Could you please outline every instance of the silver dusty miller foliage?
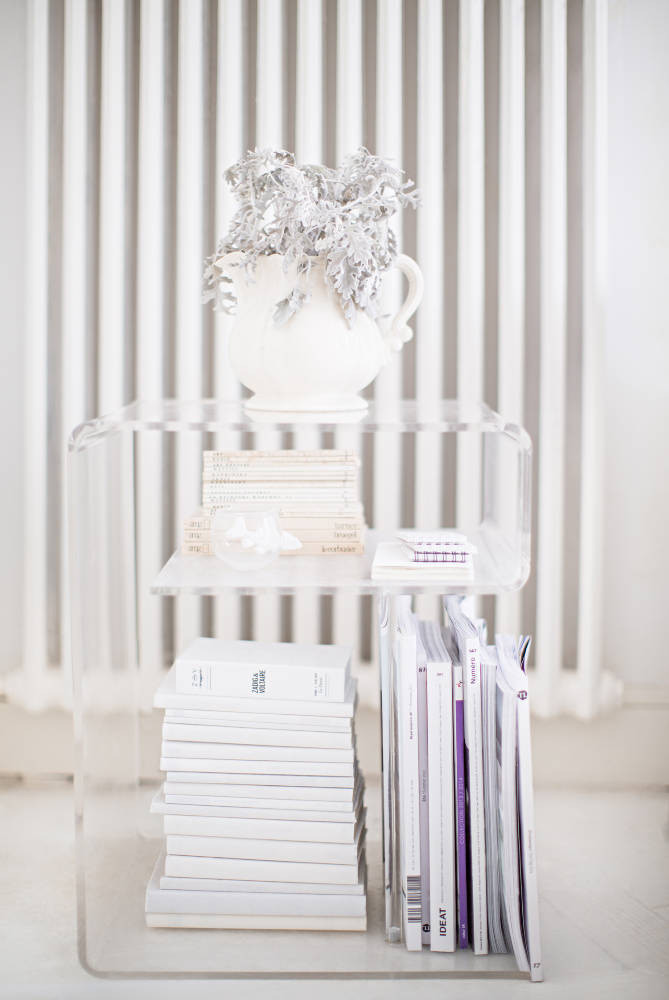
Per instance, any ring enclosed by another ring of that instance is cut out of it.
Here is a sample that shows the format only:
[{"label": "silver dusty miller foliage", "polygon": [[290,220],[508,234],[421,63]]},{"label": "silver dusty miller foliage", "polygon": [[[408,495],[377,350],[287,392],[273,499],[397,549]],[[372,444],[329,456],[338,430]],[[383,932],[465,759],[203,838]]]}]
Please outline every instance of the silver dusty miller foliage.
[{"label": "silver dusty miller foliage", "polygon": [[292,153],[271,149],[249,151],[226,171],[225,178],[239,206],[225,235],[205,265],[205,301],[214,300],[216,308],[233,313],[236,301],[229,277],[224,274],[220,259],[231,252],[240,252],[239,266],[245,267],[247,279],[252,281],[257,260],[261,255],[282,254],[284,271],[295,263],[300,282],[286,298],[277,303],[274,319],[277,326],[285,322],[309,300],[308,281],[311,268],[318,258],[325,262],[325,280],[338,297],[349,325],[353,325],[356,307],[376,319],[382,276],[397,256],[397,239],[389,224],[396,211],[406,206],[416,207],[418,200],[416,189],[399,168],[361,148],[335,169],[319,165],[298,166]]}]

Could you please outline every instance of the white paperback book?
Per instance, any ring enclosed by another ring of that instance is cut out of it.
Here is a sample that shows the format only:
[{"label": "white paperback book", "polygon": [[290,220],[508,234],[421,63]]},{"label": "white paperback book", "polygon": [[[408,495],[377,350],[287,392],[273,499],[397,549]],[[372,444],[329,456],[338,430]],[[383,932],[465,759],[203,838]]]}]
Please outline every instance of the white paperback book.
[{"label": "white paperback book", "polygon": [[[359,861],[357,882],[348,884],[328,883],[289,882],[229,879],[223,878],[191,878],[160,875],[160,888],[179,890],[202,891],[222,893],[229,892],[265,893],[312,894],[316,893],[328,895],[338,894],[361,895],[366,894],[366,866],[363,855]],[[165,858],[163,853],[161,863],[161,871],[165,870]]]},{"label": "white paperback book", "polygon": [[414,614],[414,627],[416,632],[417,708],[418,730],[419,777],[419,805],[422,925],[422,944],[430,946],[431,933],[430,888],[429,814],[430,810],[428,764],[428,718],[427,695],[427,656],[420,637],[419,621]]},{"label": "white paperback book", "polygon": [[403,898],[403,927],[407,950],[420,951],[422,947],[422,901],[420,829],[419,755],[418,744],[416,635],[409,598],[399,597],[397,601],[397,618],[396,631],[400,718],[399,753],[400,761],[400,792],[401,854],[400,858]]},{"label": "white paperback book", "polygon": [[281,715],[266,713],[260,715],[254,712],[215,712],[191,709],[164,709],[164,723],[174,724],[253,729],[267,729],[271,730],[327,733],[351,735],[352,729],[351,720],[328,717],[289,715]]},{"label": "white paperback book", "polygon": [[498,807],[497,743],[496,705],[497,691],[497,657],[495,647],[481,643],[481,682],[484,774],[484,810],[485,814],[488,927],[490,952],[503,953],[507,951],[502,924],[502,907],[499,850]]},{"label": "white paperback book", "polygon": [[265,760],[299,762],[352,764],[356,755],[353,746],[346,749],[327,749],[303,747],[244,744],[237,744],[181,741],[164,739],[161,746],[162,757],[195,758],[207,758],[225,760],[261,761]]},{"label": "white paperback book", "polygon": [[225,776],[218,779],[223,783],[228,782],[230,774],[266,775],[304,777],[338,777],[347,778],[352,784],[355,770],[353,763],[320,762],[301,762],[262,760],[241,760],[214,758],[185,757],[160,757],[160,769],[169,773],[177,772],[192,773],[195,767],[203,773],[212,773]]},{"label": "white paperback book", "polygon": [[366,913],[366,895],[354,893],[335,893],[331,894],[271,892],[251,893],[244,891],[213,892],[209,891],[175,890],[161,887],[161,872],[165,859],[161,854],[156,863],[146,892],[145,907],[147,913],[163,913],[230,915],[334,916],[343,917],[364,917]]},{"label": "white paperback book", "polygon": [[273,785],[257,785],[216,784],[208,782],[164,781],[163,790],[166,797],[192,797],[212,805],[242,805],[252,807],[265,806],[269,808],[290,808],[321,809],[349,811],[353,808],[357,797],[364,784],[359,774],[355,788],[335,788],[301,787],[296,791],[295,786]]},{"label": "white paperback book", "polygon": [[348,864],[297,862],[266,860],[252,860],[232,858],[185,855],[172,855],[168,853],[165,860],[165,875],[174,877],[206,878],[269,881],[278,881],[294,883],[336,883],[344,885],[356,884],[358,880],[359,862]]},{"label": "white paperback book", "polygon": [[193,835],[205,837],[244,838],[270,840],[353,844],[358,817],[354,816],[350,822],[338,822],[257,818],[225,817],[194,815],[179,815],[167,812],[163,819],[165,835]]},{"label": "white paperback book", "polygon": [[486,854],[483,782],[483,748],[481,692],[480,646],[478,628],[462,608],[462,598],[448,596],[444,601],[449,621],[455,637],[463,670],[464,691],[465,753],[468,792],[469,876],[471,888],[471,910],[470,914],[471,944],[475,954],[488,954],[486,876]]},{"label": "white paperback book", "polygon": [[517,768],[518,806],[522,871],[522,912],[530,976],[533,981],[543,981],[536,854],[536,835],[534,813],[529,693],[527,676],[520,665],[516,641],[511,635],[496,636],[496,647],[501,671],[513,693],[516,713],[517,739]]},{"label": "white paperback book", "polygon": [[[190,784],[210,784],[225,787],[236,785],[244,785],[262,787],[279,786],[284,790],[293,790],[298,787],[301,794],[309,788],[320,791],[345,791],[345,794],[350,795],[358,777],[357,770],[344,776],[311,774],[259,773],[232,772],[222,773],[215,770],[202,771],[171,769],[175,759],[171,758],[162,761],[169,767],[161,767],[166,773],[166,784],[173,785],[183,782]],[[186,762],[192,767],[194,760]]]},{"label": "white paperback book", "polygon": [[253,700],[292,699],[308,701],[341,702],[345,700],[350,671],[351,647],[320,644],[261,642],[242,640],[226,640],[201,637],[194,639],[176,659],[176,691],[183,693],[209,693],[232,698],[249,698]]},{"label": "white paperback book", "polygon": [[297,931],[364,932],[367,926],[366,917],[316,916],[305,916],[265,915],[175,914],[147,913],[145,917],[147,925],[152,928],[236,930],[276,930]]},{"label": "white paperback book", "polygon": [[502,899],[505,930],[520,972],[530,972],[523,932],[520,893],[517,784],[517,741],[516,696],[500,668],[497,672],[497,746],[499,807],[498,811],[499,853],[502,888]]},{"label": "white paperback book", "polygon": [[211,836],[185,835],[166,835],[166,850],[169,855],[185,855],[195,857],[296,862],[321,864],[356,865],[364,837],[364,813],[355,828],[354,839],[347,843],[292,841]]},{"label": "white paperback book", "polygon": [[441,626],[435,622],[420,622],[420,633],[427,659],[427,705],[429,808],[430,934],[430,949],[439,952],[454,952],[456,939],[455,842],[453,732],[453,696],[451,659],[443,640]]},{"label": "white paperback book", "polygon": [[239,728],[228,726],[200,725],[188,723],[184,724],[176,724],[166,719],[163,724],[163,739],[201,743],[252,744],[257,746],[290,747],[349,750],[353,744],[353,732],[321,732],[273,729]]},{"label": "white paperback book", "polygon": [[350,677],[347,683],[344,697],[341,701],[311,700],[306,701],[293,698],[233,697],[202,691],[178,692],[176,685],[176,665],[174,664],[166,674],[155,693],[153,703],[154,707],[193,711],[205,710],[215,712],[254,714],[258,716],[266,714],[270,716],[284,713],[288,715],[302,715],[309,717],[351,719],[354,715],[356,699],[356,683],[354,678]]},{"label": "white paperback book", "polygon": [[[151,804],[151,811],[155,813],[188,816],[206,816],[223,818],[285,820],[325,822],[355,823],[357,813],[362,801],[362,795],[357,799],[353,807],[346,810],[323,808],[304,808],[310,803],[297,800],[280,800],[242,799],[240,804],[233,799],[213,798],[206,800],[202,797],[192,796],[165,796],[161,788],[155,795]],[[187,801],[173,801],[181,798]]]}]

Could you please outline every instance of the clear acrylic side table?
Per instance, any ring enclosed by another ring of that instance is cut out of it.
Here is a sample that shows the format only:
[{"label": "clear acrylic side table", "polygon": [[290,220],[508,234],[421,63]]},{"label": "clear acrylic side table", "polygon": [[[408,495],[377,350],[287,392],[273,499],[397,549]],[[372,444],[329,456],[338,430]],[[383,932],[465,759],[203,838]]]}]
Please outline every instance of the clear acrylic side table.
[{"label": "clear acrylic side table", "polygon": [[[369,531],[364,556],[292,556],[258,573],[236,574],[213,559],[178,556],[179,534],[169,483],[176,481],[176,492],[191,490],[197,506],[200,452],[231,435],[243,434],[244,447],[253,447],[254,433],[300,431],[304,424],[250,421],[239,403],[162,401],[133,404],[113,415],[79,426],[72,434],[69,453],[71,646],[74,684],[76,768],[75,781],[79,957],[83,966],[96,975],[118,977],[307,978],[311,977],[376,978],[520,977],[511,955],[476,958],[468,951],[449,955],[410,953],[385,941],[380,775],[367,774],[368,933],[338,933],[150,930],[144,923],[144,891],[162,839],[159,818],[149,813],[149,802],[158,784],[159,727],[149,699],[174,651],[172,640],[181,602],[201,608],[202,630],[214,630],[206,599],[243,594],[347,594],[353,597],[386,593],[445,593],[444,585],[379,584],[371,579],[371,563],[380,532]],[[372,409],[353,426],[359,434],[467,435],[479,443],[482,470],[481,517],[475,525],[463,525],[478,547],[473,581],[456,591],[490,595],[521,587],[529,574],[531,446],[527,434],[482,405],[466,406],[446,400],[427,416],[410,400],[386,418]],[[146,615],[171,607],[160,616],[159,641],[148,648],[144,636]],[[142,499],[150,482],[157,509],[148,511]],[[315,429],[329,436],[339,425],[320,422]],[[146,534],[156,535],[158,521],[160,544],[146,545]]]}]

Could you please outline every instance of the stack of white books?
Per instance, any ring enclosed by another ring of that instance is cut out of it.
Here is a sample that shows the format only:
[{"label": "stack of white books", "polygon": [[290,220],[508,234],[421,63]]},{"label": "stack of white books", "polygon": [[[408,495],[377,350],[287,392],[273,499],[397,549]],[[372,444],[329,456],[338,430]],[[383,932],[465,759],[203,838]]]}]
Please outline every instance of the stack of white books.
[{"label": "stack of white books", "polygon": [[380,543],[377,547],[372,568],[372,578],[382,580],[435,580],[447,582],[467,582],[474,578],[474,556],[477,550],[462,533],[449,529],[428,532],[406,529],[398,532],[394,540]]},{"label": "stack of white books", "polygon": [[152,811],[163,814],[165,842],[146,891],[146,921],[151,927],[336,930],[366,930],[365,816],[362,777],[358,768],[354,733],[355,683],[350,674],[350,648],[340,646],[232,641],[197,638],[181,653],[156,693],[153,705],[165,710],[160,766],[166,779],[152,802]]},{"label": "stack of white books", "polygon": [[205,451],[203,456],[202,509],[193,513],[185,522],[182,551],[187,554],[212,554],[213,515],[218,511],[267,508],[278,511],[281,529],[297,537],[303,546],[294,553],[303,555],[358,554],[363,552],[364,515],[359,496],[359,457],[351,451],[332,449],[310,450],[244,451]]}]

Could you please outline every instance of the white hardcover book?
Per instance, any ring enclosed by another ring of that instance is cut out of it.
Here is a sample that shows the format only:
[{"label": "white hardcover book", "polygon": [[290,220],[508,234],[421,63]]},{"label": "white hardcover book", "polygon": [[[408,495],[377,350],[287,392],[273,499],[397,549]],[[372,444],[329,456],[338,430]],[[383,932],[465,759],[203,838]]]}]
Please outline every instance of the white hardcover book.
[{"label": "white hardcover book", "polygon": [[[155,798],[150,808],[152,812],[175,816],[218,816],[224,819],[269,819],[296,820],[300,822],[355,824],[360,806],[356,804],[356,809],[345,812],[333,812],[326,809],[301,809],[270,808],[263,804],[263,799],[253,799],[249,800],[261,804],[253,806],[237,806],[228,799],[222,800],[231,804],[227,805],[212,805],[199,800],[184,802],[175,802],[179,795],[167,795],[157,803]],[[279,800],[273,799],[275,805],[281,805]],[[191,801],[196,796],[190,796]]]},{"label": "white hardcover book", "polygon": [[260,761],[264,760],[297,762],[353,764],[355,753],[353,746],[347,749],[329,749],[283,746],[197,742],[163,740],[161,751],[163,757],[178,757],[184,759],[195,759],[204,758],[226,760]]},{"label": "white hardcover book", "polygon": [[298,862],[259,860],[253,860],[219,857],[204,857],[189,855],[172,855],[168,853],[165,860],[165,876],[177,877],[207,878],[310,883],[336,883],[344,885],[356,884],[358,880],[359,863],[349,864]]},{"label": "white hardcover book", "polygon": [[346,689],[350,671],[351,647],[317,644],[260,642],[240,640],[233,641],[201,637],[192,641],[176,660],[176,691],[183,693],[209,693],[232,698],[250,698],[254,700],[290,699],[327,702],[343,702],[346,697]]},{"label": "white hardcover book", "polygon": [[452,953],[455,949],[456,910],[455,893],[455,843],[452,668],[449,654],[441,638],[441,627],[435,622],[421,622],[420,630],[427,657],[428,776],[429,780],[430,947],[432,951]]},{"label": "white hardcover book", "polygon": [[180,913],[181,914],[303,916],[363,917],[366,912],[366,896],[353,894],[279,893],[220,892],[165,889],[160,887],[160,871],[163,860],[161,856],[156,863],[145,895],[145,909],[147,913],[158,914]]},{"label": "white hardcover book", "polygon": [[205,773],[212,773],[226,775],[218,779],[224,783],[228,780],[228,775],[236,773],[257,775],[266,774],[301,777],[321,776],[334,777],[348,777],[352,782],[354,774],[354,765],[334,762],[317,762],[319,763],[263,760],[243,760],[191,757],[160,757],[160,770],[167,771],[192,773],[194,767]]},{"label": "white hardcover book", "polygon": [[355,710],[356,696],[356,683],[354,678],[349,678],[347,686],[345,700],[339,701],[282,699],[276,698],[267,699],[254,697],[232,698],[210,693],[198,692],[187,693],[177,692],[176,685],[176,668],[174,664],[165,676],[154,696],[153,705],[157,708],[165,708],[222,712],[237,712],[259,716],[283,714],[310,717],[352,719]]},{"label": "white hardcover book", "polygon": [[323,864],[357,865],[363,839],[364,821],[360,820],[356,830],[356,840],[346,843],[292,841],[191,835],[167,835],[165,839],[167,853],[171,855],[183,855],[216,858],[295,862]]},{"label": "white hardcover book", "polygon": [[[166,771],[166,784],[171,786],[182,782],[190,784],[209,784],[225,787],[236,785],[245,786],[279,786],[284,790],[294,790],[298,787],[300,795],[309,789],[316,790],[320,793],[342,791],[347,795],[351,794],[357,779],[357,772],[343,776],[312,774],[256,773],[231,772],[223,773],[215,771],[201,771],[170,769],[176,759],[171,758],[163,760],[170,768],[160,768]],[[194,761],[187,762],[192,766]]]},{"label": "white hardcover book", "polygon": [[366,895],[336,893],[331,894],[309,893],[250,893],[246,891],[236,892],[197,891],[181,889],[177,890],[161,888],[159,875],[154,872],[145,896],[145,911],[152,914],[181,913],[228,915],[271,915],[352,916],[363,917],[366,912]]},{"label": "white hardcover book", "polygon": [[503,931],[502,914],[501,873],[499,853],[498,803],[497,746],[496,702],[497,696],[497,657],[495,647],[484,644],[481,628],[479,631],[481,638],[481,690],[483,737],[484,787],[484,804],[486,839],[486,861],[487,883],[486,887],[488,918],[489,950],[494,953],[506,953],[507,947]]},{"label": "white hardcover book", "polygon": [[430,810],[429,795],[428,752],[427,676],[427,659],[420,637],[418,620],[414,614],[414,626],[416,630],[417,668],[417,704],[419,771],[419,802],[421,885],[422,907],[422,927],[421,932],[422,944],[429,947],[431,937],[429,827],[429,814]]},{"label": "white hardcover book", "polygon": [[367,929],[366,916],[356,917],[324,916],[292,916],[246,915],[178,914],[162,914],[146,913],[145,918],[147,926],[153,928],[237,930],[273,930],[296,931],[363,932]]},{"label": "white hardcover book", "polygon": [[262,811],[268,814],[265,818],[306,820],[318,815],[325,822],[351,822],[363,801],[363,786],[361,782],[356,787],[355,793],[348,802],[342,801],[332,802],[325,800],[282,799],[262,797],[194,795],[170,794],[165,791],[165,783],[160,787],[153,797],[150,808],[152,812],[191,815],[229,816],[234,815],[252,818],[255,813]]},{"label": "white hardcover book", "polygon": [[513,692],[513,702],[516,712],[517,738],[517,784],[520,845],[520,858],[522,869],[522,917],[530,976],[533,981],[543,981],[536,854],[536,835],[534,813],[529,691],[527,676],[520,666],[515,638],[504,636],[496,636],[496,646],[501,670]]},{"label": "white hardcover book", "polygon": [[422,950],[422,891],[420,857],[420,802],[417,701],[416,634],[410,610],[410,598],[397,598],[397,659],[399,679],[400,726],[399,743],[400,762],[401,862],[402,888],[404,898],[403,917],[405,943],[408,950]]},{"label": "white hardcover book", "polygon": [[354,789],[338,789],[299,788],[299,792],[293,787],[262,785],[218,785],[211,783],[181,782],[163,782],[162,792],[167,800],[195,800],[207,805],[258,807],[268,808],[313,809],[332,811],[351,812],[364,786],[360,777]]},{"label": "white hardcover book", "polygon": [[483,785],[483,746],[481,692],[480,646],[478,630],[469,616],[463,611],[460,597],[446,597],[445,604],[449,621],[454,632],[463,669],[464,690],[465,754],[468,795],[468,819],[471,902],[470,922],[471,934],[471,944],[475,954],[488,954],[485,823]]},{"label": "white hardcover book", "polygon": [[352,753],[353,736],[351,732],[333,733],[291,730],[244,728],[237,728],[230,726],[200,725],[191,723],[176,724],[166,719],[163,724],[163,740],[205,743],[238,744],[262,746],[317,749],[333,749]]},{"label": "white hardcover book", "polygon": [[354,816],[349,822],[309,821],[288,819],[229,817],[223,817],[196,815],[182,815],[167,813],[163,818],[165,835],[191,835],[205,837],[243,838],[271,840],[296,841],[353,844],[358,817]]},{"label": "white hardcover book", "polygon": [[190,709],[164,709],[164,721],[173,724],[207,725],[224,727],[305,731],[323,733],[352,734],[352,725],[350,720],[315,716],[281,715],[266,713],[219,712],[201,711]]},{"label": "white hardcover book", "polygon": [[364,862],[361,861],[358,884],[342,885],[334,883],[322,884],[278,882],[243,881],[232,879],[198,878],[183,878],[161,875],[160,880],[160,888],[175,890],[187,890],[197,892],[215,892],[222,894],[229,892],[244,892],[250,895],[261,893],[312,894],[361,896],[365,894],[365,886],[366,875]]}]

